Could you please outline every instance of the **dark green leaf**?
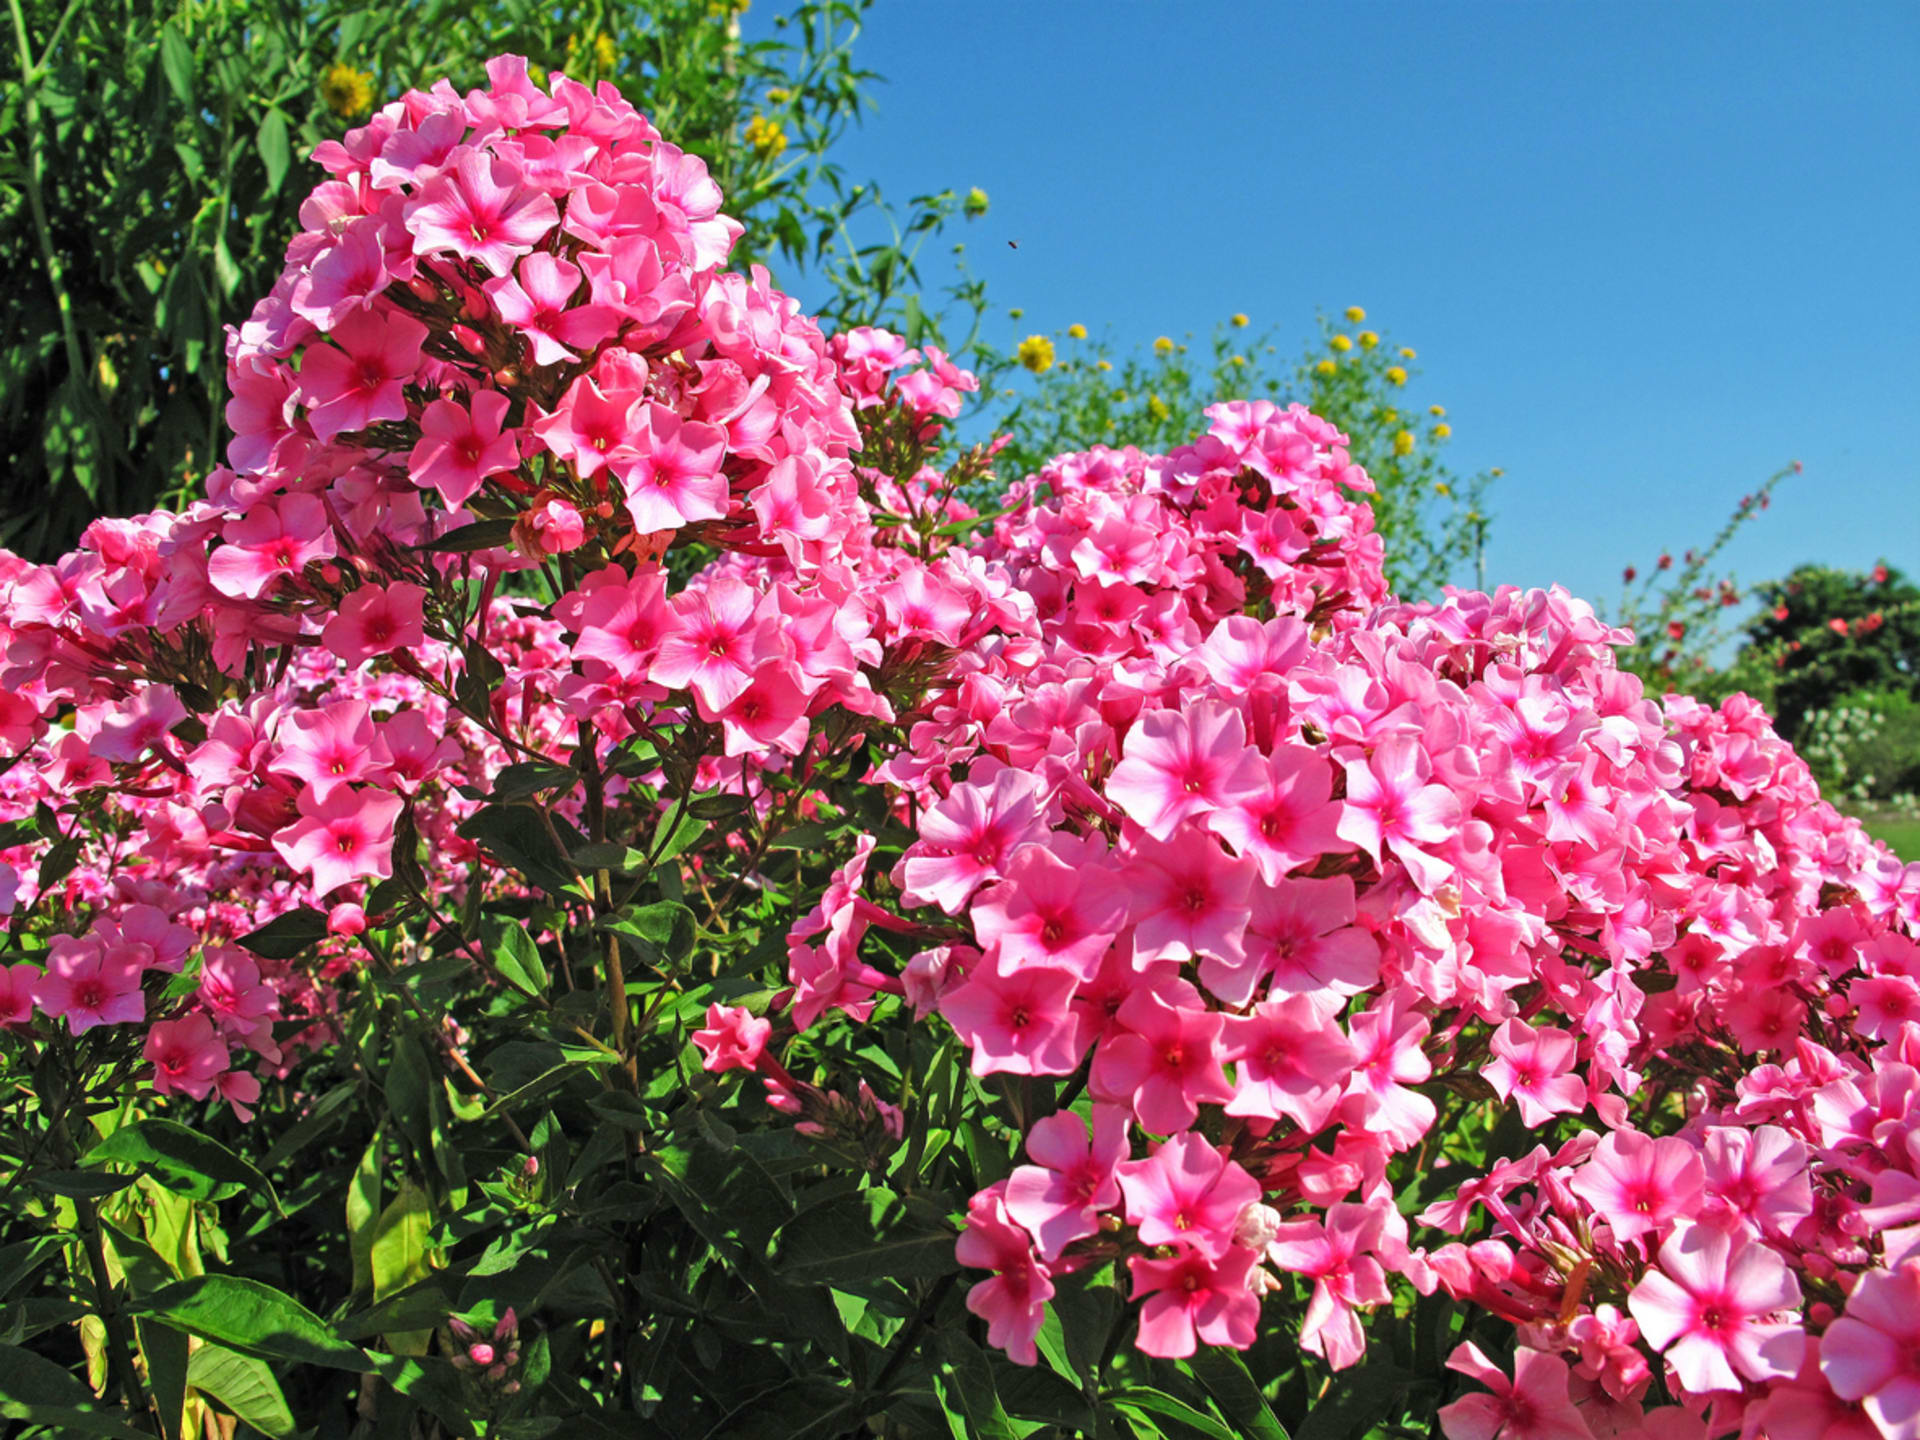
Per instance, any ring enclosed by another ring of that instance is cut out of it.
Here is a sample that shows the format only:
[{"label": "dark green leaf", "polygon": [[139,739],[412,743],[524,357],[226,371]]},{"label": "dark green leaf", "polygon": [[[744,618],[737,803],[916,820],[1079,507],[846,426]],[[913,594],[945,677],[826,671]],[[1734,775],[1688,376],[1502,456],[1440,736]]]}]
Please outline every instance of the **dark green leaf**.
[{"label": "dark green leaf", "polygon": [[215,1274],[188,1278],[134,1303],[134,1312],[249,1355],[363,1373],[372,1368],[368,1356],[357,1347],[341,1339],[317,1316],[296,1301],[265,1284],[245,1277]]},{"label": "dark green leaf", "polygon": [[194,106],[194,57],[188,42],[174,23],[168,23],[161,29],[160,46],[160,61],[166,78],[178,101],[191,110]]},{"label": "dark green leaf", "polygon": [[462,553],[502,547],[509,542],[515,521],[514,517],[503,517],[495,519],[481,520],[455,530],[417,548],[425,553]]},{"label": "dark green leaf", "polygon": [[1017,1440],[1020,1433],[1008,1416],[995,1389],[993,1373],[986,1356],[959,1328],[943,1328],[937,1333],[936,1344],[939,1360],[932,1379],[955,1440]]},{"label": "dark green leaf", "polygon": [[284,113],[276,107],[268,111],[256,136],[256,146],[266,169],[269,193],[278,192],[292,162],[288,121]]},{"label": "dark green leaf", "polygon": [[269,1367],[262,1360],[209,1343],[195,1350],[188,1362],[187,1383],[270,1440],[290,1440],[297,1428],[280,1386]]},{"label": "dark green leaf", "polygon": [[1239,1428],[1246,1440],[1291,1440],[1286,1430],[1272,1410],[1240,1355],[1234,1351],[1215,1346],[1204,1346],[1184,1365],[1204,1387],[1224,1414]]},{"label": "dark green leaf", "polygon": [[881,1186],[840,1196],[802,1212],[777,1231],[781,1275],[792,1283],[845,1285],[887,1278],[937,1277],[959,1269],[954,1251],[956,1235],[933,1205],[917,1198],[900,1196]]},{"label": "dark green leaf", "polygon": [[1103,1402],[1130,1412],[1142,1412],[1174,1420],[1214,1440],[1239,1440],[1234,1431],[1214,1417],[1186,1402],[1153,1388],[1144,1386],[1129,1386],[1106,1393]]},{"label": "dark green leaf", "polygon": [[538,812],[528,805],[498,804],[484,807],[460,825],[456,832],[463,838],[473,841],[502,863],[520,872],[531,882],[549,892],[564,890],[577,878]]},{"label": "dark green leaf", "polygon": [[264,958],[279,960],[293,959],[325,938],[329,934],[326,914],[312,907],[302,907],[285,913],[239,939],[239,944]]},{"label": "dark green leaf", "polygon": [[124,1126],[95,1145],[82,1161],[89,1166],[117,1163],[131,1165],[166,1189],[197,1199],[219,1199],[244,1190],[260,1194],[277,1210],[279,1202],[264,1174],[226,1147],[178,1123],[162,1119],[147,1119]]},{"label": "dark green leaf", "polygon": [[135,1183],[138,1177],[131,1175],[109,1175],[86,1171],[48,1171],[32,1175],[27,1183],[42,1191],[70,1198],[100,1198],[117,1192]]},{"label": "dark green leaf", "polygon": [[504,925],[491,948],[491,958],[495,966],[510,982],[532,995],[544,994],[550,982],[536,945],[524,926],[515,921]]},{"label": "dark green leaf", "polygon": [[569,790],[578,783],[579,775],[570,767],[550,762],[532,761],[505,766],[495,777],[491,794],[494,800],[506,802],[523,800],[541,791],[564,787]]},{"label": "dark green leaf", "polygon": [[651,963],[679,964],[691,953],[696,933],[696,923],[692,911],[674,901],[660,901],[648,905],[627,907],[601,923],[602,928],[629,942],[643,958]]}]

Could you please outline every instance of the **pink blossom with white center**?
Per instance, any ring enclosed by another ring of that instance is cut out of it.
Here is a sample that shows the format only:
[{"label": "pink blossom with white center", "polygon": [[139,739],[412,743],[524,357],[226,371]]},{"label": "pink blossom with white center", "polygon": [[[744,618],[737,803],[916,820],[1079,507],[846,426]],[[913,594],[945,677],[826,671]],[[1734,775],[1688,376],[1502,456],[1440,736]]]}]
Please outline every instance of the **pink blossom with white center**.
[{"label": "pink blossom with white center", "polygon": [[691,1040],[702,1053],[702,1068],[715,1073],[738,1068],[754,1068],[759,1063],[772,1029],[771,1021],[754,1017],[742,1007],[727,1006],[716,1002],[709,1005],[706,1013],[707,1027],[692,1033]]},{"label": "pink blossom with white center", "polygon": [[1305,625],[1295,616],[1280,616],[1263,622],[1245,614],[1223,617],[1192,657],[1205,666],[1208,676],[1231,693],[1248,693],[1262,685],[1278,686],[1307,653],[1311,638]]},{"label": "pink blossom with white center", "polygon": [[507,158],[476,149],[468,152],[422,187],[418,195],[407,202],[403,213],[407,229],[413,233],[415,254],[426,256],[449,251],[465,259],[477,260],[498,277],[511,275],[516,258],[530,253],[559,220],[558,209],[550,195],[523,185],[521,171]]},{"label": "pink blossom with white center", "polygon": [[1847,997],[1857,1010],[1852,1025],[1859,1034],[1868,1038],[1885,1041],[1895,1039],[1903,1026],[1920,1020],[1920,985],[1903,975],[1889,974],[1865,977],[1854,981],[1846,990]]},{"label": "pink blossom with white center", "polygon": [[1143,1301],[1136,1345],[1147,1355],[1178,1359],[1194,1355],[1199,1342],[1244,1350],[1254,1342],[1261,1304],[1248,1285],[1248,1275],[1258,1257],[1252,1251],[1235,1246],[1216,1259],[1189,1247],[1164,1260],[1138,1255],[1127,1261],[1133,1279],[1132,1298]]},{"label": "pink blossom with white center", "polygon": [[120,946],[109,949],[98,942],[57,934],[49,940],[49,955],[45,971],[34,984],[34,1002],[49,1018],[66,1018],[71,1034],[80,1035],[99,1025],[141,1022],[146,1016],[145,1000],[140,987],[142,967],[130,955],[141,947]]},{"label": "pink blossom with white center", "polygon": [[1438,1112],[1432,1100],[1407,1087],[1430,1078],[1432,1066],[1420,1047],[1431,1030],[1429,1021],[1393,998],[1352,1018],[1348,1031],[1355,1051],[1355,1066],[1338,1112],[1347,1124],[1369,1130],[1386,1138],[1396,1150],[1410,1148],[1431,1126]]},{"label": "pink blossom with white center", "polygon": [[939,1010],[971,1049],[971,1067],[975,1076],[999,1072],[1028,1075],[1070,1073],[1078,1067],[1083,1051],[1070,1003],[1076,983],[1074,976],[1061,970],[1033,967],[1008,976],[982,964],[940,997]]},{"label": "pink blossom with white center", "polygon": [[1234,1097],[1235,1089],[1225,1078],[1217,1048],[1224,1017],[1216,1012],[1174,1005],[1152,990],[1137,990],[1118,1007],[1117,1020],[1124,1029],[1097,1049],[1091,1087],[1097,1098],[1127,1099],[1143,1128],[1162,1135],[1184,1130],[1195,1122],[1200,1102],[1223,1104]]},{"label": "pink blossom with white center", "polygon": [[1158,959],[1184,960],[1203,955],[1236,966],[1244,961],[1243,937],[1248,923],[1248,902],[1256,872],[1252,861],[1228,856],[1212,837],[1191,824],[1163,842],[1143,835],[1136,840],[1123,879],[1132,894],[1136,964]]},{"label": "pink blossom with white center", "polygon": [[495,389],[475,391],[466,405],[449,398],[436,399],[426,406],[419,420],[421,437],[409,455],[408,469],[416,484],[433,488],[449,507],[461,505],[481,488],[488,477],[513,470],[520,464],[520,444],[514,433],[502,430],[511,402],[505,394]]},{"label": "pink blossom with white center", "polygon": [[967,1221],[956,1245],[956,1258],[961,1265],[997,1272],[991,1280],[975,1282],[967,1292],[966,1308],[988,1322],[988,1339],[1018,1363],[1032,1366],[1037,1360],[1035,1337],[1045,1318],[1045,1304],[1055,1293],[1048,1271],[1037,1256],[1026,1230],[1012,1220],[1004,1206],[1005,1183],[976,1194],[969,1203]]},{"label": "pink blossom with white center", "polygon": [[398,312],[353,311],[327,333],[333,345],[311,344],[305,349],[299,374],[299,402],[307,408],[307,423],[321,442],[331,441],[343,433],[361,431],[378,422],[405,420],[409,415],[403,387],[414,380],[427,330],[419,321]]},{"label": "pink blossom with white center", "polygon": [[1399,736],[1382,742],[1370,757],[1346,762],[1347,791],[1337,833],[1364,851],[1379,864],[1387,850],[1403,862],[1424,890],[1446,878],[1451,868],[1422,848],[1441,845],[1453,836],[1462,816],[1458,798],[1444,785],[1428,783],[1432,762],[1418,741]]},{"label": "pink blossom with white center", "polygon": [[990,959],[1005,972],[1036,964],[1064,969],[1081,979],[1090,979],[1126,921],[1126,904],[1115,869],[1101,864],[1070,864],[1047,846],[1029,843],[1018,847],[1006,865],[1003,880],[976,895],[970,913],[976,937]]},{"label": "pink blossom with white center", "polygon": [[755,592],[739,581],[722,576],[701,589],[685,591],[670,600],[677,621],[662,638],[648,678],[673,690],[690,686],[708,714],[717,714],[748,687],[757,659],[755,640]]},{"label": "pink blossom with white center", "polygon": [[1516,1018],[1506,1022],[1493,1035],[1489,1043],[1494,1057],[1480,1071],[1503,1099],[1517,1102],[1523,1124],[1534,1130],[1548,1123],[1554,1115],[1577,1113],[1585,1107],[1587,1090],[1583,1079],[1572,1072],[1579,1044],[1572,1034],[1554,1027],[1535,1028]]},{"label": "pink blossom with white center", "polygon": [[1373,1205],[1344,1202],[1330,1207],[1323,1220],[1319,1218],[1281,1224],[1278,1235],[1266,1248],[1267,1259],[1277,1268],[1313,1280],[1314,1286],[1299,1336],[1302,1348],[1323,1356],[1334,1369],[1347,1368],[1364,1356],[1366,1344],[1355,1309],[1387,1302],[1390,1296],[1381,1264],[1369,1253],[1382,1243],[1384,1215]]},{"label": "pink blossom with white center", "polygon": [[184,1094],[202,1101],[212,1092],[214,1078],[229,1067],[229,1052],[216,1034],[209,1018],[203,1014],[190,1014],[177,1020],[156,1022],[148,1032],[142,1056],[153,1065],[152,1086],[158,1094]]},{"label": "pink blossom with white center", "polygon": [[1118,1185],[1125,1196],[1127,1220],[1138,1228],[1141,1243],[1151,1246],[1169,1244],[1192,1248],[1214,1259],[1231,1249],[1242,1212],[1260,1199],[1261,1186],[1244,1168],[1222,1156],[1203,1136],[1189,1132],[1172,1136],[1154,1148],[1148,1158],[1120,1163],[1117,1170]]},{"label": "pink blossom with white center", "polygon": [[518,265],[517,276],[490,280],[482,286],[502,318],[512,325],[531,343],[533,363],[542,366],[574,361],[578,352],[591,351],[614,332],[620,318],[610,306],[572,303],[583,279],[579,268],[566,259],[543,252],[528,254]]},{"label": "pink blossom with white center", "polygon": [[1237,854],[1253,858],[1268,886],[1278,883],[1288,872],[1318,860],[1321,856],[1352,849],[1337,833],[1343,806],[1331,798],[1332,770],[1320,753],[1302,745],[1280,744],[1257,765],[1255,789],[1210,813],[1206,823]]},{"label": "pink blossom with white center", "polygon": [[922,814],[918,841],[903,859],[896,874],[906,904],[934,904],[950,915],[959,914],[978,885],[1001,876],[1003,865],[1017,846],[1044,836],[1041,783],[1033,774],[1003,767],[988,780],[969,780],[956,785],[949,794]]},{"label": "pink blossom with white center", "polygon": [[1511,1381],[1472,1341],[1456,1346],[1446,1366],[1482,1383],[1490,1393],[1472,1395],[1441,1408],[1438,1414],[1448,1440],[1597,1440],[1570,1396],[1568,1367],[1560,1357],[1523,1347],[1515,1351],[1515,1374]]},{"label": "pink blossom with white center", "polygon": [[287,578],[298,579],[308,564],[334,557],[338,552],[324,503],[315,495],[296,493],[282,496],[275,503],[258,505],[239,518],[229,522],[222,531],[223,545],[213,551],[207,562],[209,580],[215,590],[229,597],[255,599],[271,584]]},{"label": "pink blossom with white center", "polygon": [[1236,1092],[1225,1108],[1226,1113],[1275,1119],[1287,1117],[1309,1134],[1318,1131],[1332,1117],[1355,1059],[1353,1047],[1336,1020],[1342,1006],[1337,996],[1305,993],[1259,1004],[1248,1015],[1230,1015],[1224,1018],[1220,1049],[1221,1059],[1236,1061]]},{"label": "pink blossom with white center", "polygon": [[1272,994],[1309,994],[1325,991],[1344,997],[1363,993],[1377,982],[1380,972],[1380,945],[1370,932],[1353,924],[1356,917],[1355,887],[1350,876],[1336,875],[1322,879],[1284,878],[1273,884],[1253,887],[1244,945],[1244,962],[1235,964],[1208,954],[1201,960],[1200,979],[1215,996],[1230,1005],[1244,1005],[1268,976]]},{"label": "pink blossom with white center", "polygon": [[1908,1260],[1891,1269],[1873,1269],[1861,1275],[1847,1301],[1843,1314],[1829,1325],[1820,1340],[1819,1370],[1841,1399],[1859,1402],[1886,1440],[1916,1440],[1920,1435],[1920,1260]]},{"label": "pink blossom with white center", "polygon": [[373,656],[399,650],[412,651],[425,644],[423,608],[425,589],[403,581],[389,586],[363,585],[347,596],[322,630],[322,642],[349,665],[361,665]]},{"label": "pink blossom with white center", "polygon": [[1705,1178],[1698,1152],[1684,1140],[1674,1137],[1655,1138],[1632,1130],[1615,1130],[1604,1137],[1569,1183],[1573,1191],[1605,1218],[1617,1239],[1624,1243],[1652,1233],[1664,1232],[1671,1223],[1697,1209]]},{"label": "pink blossom with white center", "polygon": [[1207,700],[1180,711],[1162,710],[1143,713],[1127,736],[1121,760],[1107,780],[1104,793],[1158,841],[1167,841],[1182,821],[1250,800],[1263,777],[1260,753],[1248,747],[1242,715],[1219,701]]},{"label": "pink blossom with white center", "polygon": [[1663,1354],[1685,1388],[1696,1394],[1741,1388],[1744,1379],[1759,1381],[1792,1376],[1800,1366],[1806,1333],[1797,1322],[1767,1318],[1797,1307],[1802,1299],[1799,1285],[1778,1254],[1764,1244],[1680,1219],[1658,1249],[1658,1268],[1647,1273],[1628,1296],[1629,1308],[1646,1341]]},{"label": "pink blossom with white center", "polygon": [[375,726],[366,701],[347,698],[316,709],[295,711],[284,716],[274,738],[280,751],[267,767],[271,772],[287,775],[310,786],[315,801],[325,801],[339,789],[357,782],[377,781],[391,761],[391,754]]},{"label": "pink blossom with white center", "polygon": [[1025,1147],[1030,1163],[1016,1167],[1006,1182],[1005,1203],[1007,1214],[1032,1234],[1042,1260],[1052,1263],[1071,1242],[1097,1233],[1100,1213],[1118,1206],[1122,1195],[1115,1171],[1128,1149],[1128,1116],[1123,1107],[1095,1104],[1092,1111],[1092,1131],[1075,1112],[1061,1111],[1035,1122],[1027,1132]]},{"label": "pink blossom with white center", "polygon": [[345,785],[333,789],[323,801],[312,787],[302,791],[298,803],[300,819],[271,836],[274,848],[294,870],[311,872],[313,893],[317,899],[359,879],[390,879],[395,824],[405,802],[398,796]]},{"label": "pink blossom with white center", "polygon": [[726,453],[725,434],[713,426],[683,420],[666,406],[649,403],[639,415],[630,452],[609,459],[612,468],[622,481],[628,511],[639,534],[675,529],[687,523],[725,518],[728,508],[728,483],[720,468]]}]

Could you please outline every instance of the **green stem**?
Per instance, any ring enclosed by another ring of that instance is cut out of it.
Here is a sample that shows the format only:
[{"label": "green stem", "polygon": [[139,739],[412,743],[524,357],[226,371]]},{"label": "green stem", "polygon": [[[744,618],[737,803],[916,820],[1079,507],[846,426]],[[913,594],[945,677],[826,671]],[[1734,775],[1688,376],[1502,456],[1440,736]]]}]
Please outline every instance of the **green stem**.
[{"label": "green stem", "polygon": [[70,371],[78,385],[86,382],[87,369],[59,256],[55,249],[43,191],[45,158],[37,94],[38,68],[32,60],[21,0],[8,0],[22,73],[21,82],[25,98],[25,121],[29,151],[26,188],[42,258],[59,315]]}]

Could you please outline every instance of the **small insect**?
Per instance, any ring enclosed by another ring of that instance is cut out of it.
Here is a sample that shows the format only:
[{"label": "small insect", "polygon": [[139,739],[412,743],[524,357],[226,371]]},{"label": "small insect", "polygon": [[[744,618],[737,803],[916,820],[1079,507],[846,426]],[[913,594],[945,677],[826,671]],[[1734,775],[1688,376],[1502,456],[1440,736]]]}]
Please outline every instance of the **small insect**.
[{"label": "small insect", "polygon": [[1019,248],[1019,241],[1010,239],[1007,242],[1009,248],[1016,250]]}]

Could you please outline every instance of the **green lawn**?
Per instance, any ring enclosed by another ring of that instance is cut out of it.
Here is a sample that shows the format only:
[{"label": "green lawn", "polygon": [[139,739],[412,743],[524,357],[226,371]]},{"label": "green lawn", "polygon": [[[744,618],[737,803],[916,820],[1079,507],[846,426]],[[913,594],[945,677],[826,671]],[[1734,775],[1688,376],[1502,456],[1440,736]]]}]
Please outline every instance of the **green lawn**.
[{"label": "green lawn", "polygon": [[1868,830],[1874,837],[1883,841],[1903,859],[1910,861],[1920,859],[1920,818],[1890,818],[1866,822]]}]

